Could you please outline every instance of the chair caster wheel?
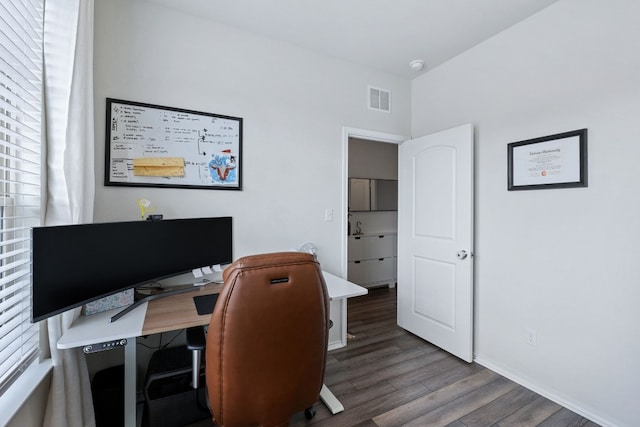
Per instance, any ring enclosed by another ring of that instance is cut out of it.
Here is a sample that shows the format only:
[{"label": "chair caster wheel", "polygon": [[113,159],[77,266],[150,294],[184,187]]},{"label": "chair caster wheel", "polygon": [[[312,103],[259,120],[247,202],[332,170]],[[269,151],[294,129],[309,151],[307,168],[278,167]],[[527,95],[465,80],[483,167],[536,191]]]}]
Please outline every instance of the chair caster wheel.
[{"label": "chair caster wheel", "polygon": [[305,412],[305,417],[307,420],[311,420],[316,414],[316,410],[312,407],[305,409],[304,414]]}]

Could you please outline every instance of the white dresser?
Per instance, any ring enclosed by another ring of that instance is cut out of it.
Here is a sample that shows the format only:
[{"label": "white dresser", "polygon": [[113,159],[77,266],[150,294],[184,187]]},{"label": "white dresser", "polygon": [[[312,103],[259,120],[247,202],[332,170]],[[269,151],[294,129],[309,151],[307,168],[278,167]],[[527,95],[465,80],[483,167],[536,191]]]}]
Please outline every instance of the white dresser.
[{"label": "white dresser", "polygon": [[349,236],[348,241],[348,280],[365,287],[387,286],[392,287],[396,285],[397,254],[396,233],[378,233],[376,234],[366,234]]}]

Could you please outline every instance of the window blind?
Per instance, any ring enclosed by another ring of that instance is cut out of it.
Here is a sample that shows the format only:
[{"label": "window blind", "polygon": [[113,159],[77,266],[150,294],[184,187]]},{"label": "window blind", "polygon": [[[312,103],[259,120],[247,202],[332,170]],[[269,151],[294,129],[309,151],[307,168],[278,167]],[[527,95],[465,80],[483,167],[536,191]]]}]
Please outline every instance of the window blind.
[{"label": "window blind", "polygon": [[30,228],[40,225],[41,141],[43,0],[0,0],[0,395],[4,392],[14,379],[36,358],[38,350],[38,327],[30,322],[30,274],[31,252]]}]

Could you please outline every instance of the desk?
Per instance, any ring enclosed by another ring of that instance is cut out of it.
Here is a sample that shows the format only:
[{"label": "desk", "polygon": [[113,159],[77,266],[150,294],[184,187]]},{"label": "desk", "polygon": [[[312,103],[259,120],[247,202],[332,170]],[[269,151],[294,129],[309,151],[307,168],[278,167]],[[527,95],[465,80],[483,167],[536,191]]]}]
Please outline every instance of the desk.
[{"label": "desk", "polygon": [[[89,316],[80,316],[60,339],[57,344],[58,349],[69,349],[103,342],[127,339],[124,358],[125,374],[124,394],[125,404],[125,427],[135,427],[136,421],[136,337],[209,324],[210,314],[198,315],[193,300],[194,296],[221,292],[222,285],[212,283],[188,292],[154,300],[144,303],[113,323],[109,323],[109,318],[122,309],[115,309]],[[323,272],[330,300],[341,303],[340,324],[341,332],[346,336],[346,298],[368,294],[367,289],[347,281],[329,273]],[[334,414],[342,410],[342,406],[324,385],[320,397]]]}]

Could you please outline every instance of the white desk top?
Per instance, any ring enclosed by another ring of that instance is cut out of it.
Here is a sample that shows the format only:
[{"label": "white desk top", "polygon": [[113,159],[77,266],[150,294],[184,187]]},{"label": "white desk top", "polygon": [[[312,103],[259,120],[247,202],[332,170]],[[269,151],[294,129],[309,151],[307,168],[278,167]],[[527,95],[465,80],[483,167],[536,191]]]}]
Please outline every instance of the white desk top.
[{"label": "white desk top", "polygon": [[73,322],[72,327],[68,329],[58,341],[57,346],[60,349],[66,349],[80,347],[98,342],[112,341],[124,338],[130,338],[140,336],[142,331],[148,303],[144,303],[115,322],[111,323],[109,319],[123,309],[123,307],[87,316],[82,315]]},{"label": "white desk top", "polygon": [[[143,329],[148,303],[144,303],[113,323],[109,323],[109,318],[119,312],[122,308],[115,309],[88,316],[80,316],[58,341],[57,345],[58,349],[68,349],[96,343],[140,336]],[[330,299],[335,300],[364,295],[368,293],[367,289],[327,272],[323,272]]]},{"label": "white desk top", "polygon": [[368,293],[368,289],[348,281],[332,274],[323,271],[323,273],[330,299],[334,300],[364,295]]}]

